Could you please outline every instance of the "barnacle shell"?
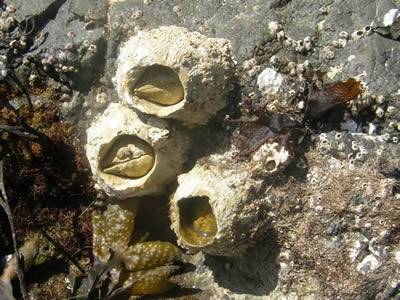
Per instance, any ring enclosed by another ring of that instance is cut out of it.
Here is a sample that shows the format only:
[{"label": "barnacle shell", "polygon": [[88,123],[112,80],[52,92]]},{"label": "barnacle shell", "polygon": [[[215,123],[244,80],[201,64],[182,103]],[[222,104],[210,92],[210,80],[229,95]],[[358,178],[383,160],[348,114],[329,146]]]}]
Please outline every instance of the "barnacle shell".
[{"label": "barnacle shell", "polygon": [[208,38],[198,33],[190,32],[181,27],[169,26],[147,31],[142,31],[126,42],[119,55],[117,71],[113,80],[116,86],[119,97],[130,106],[142,112],[164,118],[172,118],[184,121],[187,125],[194,125],[205,124],[218,111],[226,105],[226,101],[230,79],[233,73],[234,65],[231,56],[231,46],[229,40]]},{"label": "barnacle shell", "polygon": [[200,250],[212,255],[231,256],[242,255],[246,249],[256,241],[256,236],[263,233],[268,223],[268,218],[263,219],[261,223],[248,221],[253,218],[257,220],[257,216],[248,216],[245,208],[256,204],[261,199],[254,199],[251,191],[254,183],[251,178],[252,170],[245,168],[234,168],[221,167],[213,163],[207,165],[198,163],[190,172],[179,176],[177,189],[170,199],[170,215],[172,223],[171,227],[177,235],[178,242],[181,246],[191,250]]},{"label": "barnacle shell", "polygon": [[112,103],[87,131],[88,142],[86,148],[86,153],[94,176],[98,183],[108,195],[119,199],[123,199],[138,196],[161,193],[166,184],[173,180],[181,171],[182,166],[186,159],[186,153],[189,146],[189,140],[183,131],[179,131],[172,128],[163,120],[149,116],[140,116],[134,111],[121,104]]}]

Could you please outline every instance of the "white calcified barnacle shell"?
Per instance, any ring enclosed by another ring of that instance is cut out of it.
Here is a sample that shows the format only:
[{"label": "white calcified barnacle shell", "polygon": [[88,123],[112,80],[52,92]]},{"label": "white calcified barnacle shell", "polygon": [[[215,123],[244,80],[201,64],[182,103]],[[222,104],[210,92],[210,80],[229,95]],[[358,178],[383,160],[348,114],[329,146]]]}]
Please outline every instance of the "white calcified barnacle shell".
[{"label": "white calcified barnacle shell", "polygon": [[174,179],[181,171],[182,166],[185,161],[189,142],[188,137],[180,131],[171,129],[166,121],[149,116],[140,116],[132,110],[121,104],[111,103],[101,117],[94,122],[87,132],[87,140],[86,152],[94,176],[98,183],[108,195],[120,199],[125,199],[131,197],[160,193],[166,185]]},{"label": "white calcified barnacle shell", "polygon": [[[254,205],[258,207],[260,199],[255,199],[252,195],[252,188],[251,169],[223,169],[198,163],[189,173],[178,176],[178,188],[170,199],[170,215],[172,223],[171,227],[177,236],[178,244],[183,247],[193,251],[202,251],[212,255],[225,256],[236,256],[241,255],[258,239],[254,236],[262,236],[266,227],[256,222],[248,220],[258,218],[251,213],[243,213],[245,207]],[[264,220],[264,224],[269,223]],[[249,238],[251,235],[255,239]]]},{"label": "white calcified barnacle shell", "polygon": [[221,39],[208,38],[198,33],[190,32],[181,27],[169,26],[147,31],[142,31],[127,41],[120,53],[116,75],[114,79],[120,98],[130,106],[142,112],[164,118],[172,118],[180,120],[187,124],[196,125],[206,124],[208,120],[226,105],[226,97],[229,90],[229,82],[233,72],[233,62],[231,56],[231,45],[229,41]]}]

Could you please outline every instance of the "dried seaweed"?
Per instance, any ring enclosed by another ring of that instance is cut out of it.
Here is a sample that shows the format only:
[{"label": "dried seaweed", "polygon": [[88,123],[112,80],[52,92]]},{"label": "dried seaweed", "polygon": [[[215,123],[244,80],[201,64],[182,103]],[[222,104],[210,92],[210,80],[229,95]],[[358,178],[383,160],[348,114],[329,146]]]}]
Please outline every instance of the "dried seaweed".
[{"label": "dried seaweed", "polygon": [[311,119],[319,119],[323,117],[327,112],[336,107],[357,97],[361,91],[361,83],[353,78],[349,78],[346,82],[336,82],[332,84],[324,86],[320,89],[311,88],[310,91],[309,97],[306,103],[305,112],[303,121]]}]

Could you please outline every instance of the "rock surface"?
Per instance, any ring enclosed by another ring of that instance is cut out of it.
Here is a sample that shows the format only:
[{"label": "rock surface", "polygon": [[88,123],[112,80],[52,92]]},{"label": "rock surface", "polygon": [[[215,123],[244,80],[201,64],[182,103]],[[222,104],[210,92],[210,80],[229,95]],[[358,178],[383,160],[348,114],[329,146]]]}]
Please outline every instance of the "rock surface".
[{"label": "rock surface", "polygon": [[[237,67],[227,107],[206,126],[188,131],[193,145],[191,154],[182,172],[189,172],[200,158],[219,153],[222,157],[231,147],[230,137],[234,134],[235,122],[226,123],[223,119],[238,118],[240,104],[250,101],[264,106],[266,110],[287,114],[301,120],[310,86],[309,75],[324,71],[327,83],[355,78],[362,82],[362,93],[339,113],[334,112],[309,127],[309,133],[293,162],[281,173],[262,177],[260,186],[249,188],[260,205],[245,205],[238,211],[232,212],[243,219],[264,216],[266,221],[257,220],[258,224],[268,226],[268,230],[251,242],[254,246],[238,257],[218,257],[199,252],[188,260],[197,267],[173,278],[180,285],[201,290],[197,296],[209,299],[398,299],[400,292],[399,208],[400,198],[400,164],[399,160],[400,116],[400,46],[395,27],[387,29],[390,34],[378,34],[379,28],[389,27],[388,13],[400,7],[400,2],[387,0],[345,1],[277,1],[246,0],[242,1],[167,1],[149,0],[103,1],[72,0],[58,1],[23,1],[14,14],[18,21],[33,17],[36,22],[35,33],[44,37],[20,53],[32,60],[28,67],[21,62],[16,72],[22,81],[28,84],[31,74],[42,74],[54,88],[63,91],[65,101],[61,104],[64,115],[84,131],[113,103],[121,102],[112,81],[116,73],[119,51],[126,40],[143,32],[163,26],[181,26],[191,32],[199,32],[207,37],[229,40]],[[260,87],[260,74],[267,69],[273,69],[279,76],[280,83],[273,86],[273,93]],[[241,164],[237,159],[230,163]],[[89,144],[94,142],[89,134]]]}]

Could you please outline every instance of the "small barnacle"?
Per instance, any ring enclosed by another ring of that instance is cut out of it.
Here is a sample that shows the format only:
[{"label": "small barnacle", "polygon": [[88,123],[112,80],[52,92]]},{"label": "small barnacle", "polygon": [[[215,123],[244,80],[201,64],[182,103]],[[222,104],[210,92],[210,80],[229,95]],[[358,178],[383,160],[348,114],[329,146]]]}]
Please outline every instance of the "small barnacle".
[{"label": "small barnacle", "polygon": [[364,35],[365,35],[363,30],[358,30],[354,32],[353,31],[352,36],[351,34],[353,40],[358,40],[364,37]]},{"label": "small barnacle", "polygon": [[396,111],[396,108],[395,107],[390,105],[390,106],[387,107],[386,110],[387,113],[392,113]]},{"label": "small barnacle", "polygon": [[289,37],[288,36],[285,40],[284,38],[283,44],[288,47],[290,47],[295,46],[296,42],[297,41],[295,41]]},{"label": "small barnacle", "polygon": [[82,43],[82,47],[84,48],[88,48],[90,46],[90,42],[88,40],[84,40]]},{"label": "small barnacle", "polygon": [[349,36],[348,32],[344,31],[342,31],[338,34],[338,38],[341,39],[347,40],[349,37]]},{"label": "small barnacle", "polygon": [[306,51],[310,51],[312,48],[312,41],[310,37],[308,35],[304,40],[304,47]]},{"label": "small barnacle", "polygon": [[332,46],[336,48],[343,48],[347,45],[347,41],[344,39],[339,39],[337,40],[333,40],[332,42]]},{"label": "small barnacle", "polygon": [[298,52],[303,52],[305,48],[305,44],[303,40],[298,40],[296,43],[295,51]]},{"label": "small barnacle", "polygon": [[368,25],[364,27],[363,30],[365,36],[366,36],[372,33],[372,28],[373,30],[372,26]]},{"label": "small barnacle", "polygon": [[29,57],[24,57],[23,60],[23,65],[29,65],[30,64],[30,60]]},{"label": "small barnacle", "polygon": [[93,53],[96,53],[97,51],[97,46],[93,44],[91,44],[90,46],[89,44],[88,51],[89,51]]},{"label": "small barnacle", "polygon": [[112,29],[115,30],[116,30],[120,28],[120,24],[118,22],[114,22],[111,26]]},{"label": "small barnacle", "polygon": [[70,51],[74,49],[74,44],[69,42],[69,43],[66,44],[64,48],[66,50]]},{"label": "small barnacle", "polygon": [[320,13],[324,15],[328,13],[328,8],[324,6],[322,6],[322,8],[321,6],[319,10],[320,12]]},{"label": "small barnacle", "polygon": [[326,59],[334,59],[335,57],[335,52],[334,52],[332,47],[328,46],[327,46],[323,48],[323,54]]},{"label": "small barnacle", "polygon": [[58,56],[59,60],[62,61],[66,61],[68,57],[67,53],[63,51],[61,51]]},{"label": "small barnacle", "polygon": [[286,39],[286,35],[282,29],[281,31],[280,31],[276,34],[277,38],[277,39],[281,41],[281,40],[285,40]]},{"label": "small barnacle", "polygon": [[138,10],[132,14],[132,18],[136,20],[142,17],[143,17],[143,12],[142,10]]},{"label": "small barnacle", "polygon": [[145,0],[143,1],[144,5],[150,5],[151,4],[153,0]]},{"label": "small barnacle", "polygon": [[14,6],[10,4],[9,6],[8,4],[5,11],[8,13],[14,13],[15,11],[15,10]]},{"label": "small barnacle", "polygon": [[382,118],[384,116],[385,112],[381,107],[378,107],[375,112],[375,113],[378,118]]},{"label": "small barnacle", "polygon": [[182,17],[182,11],[180,7],[178,6],[174,6],[173,9],[172,9],[175,14],[180,17],[181,15]]},{"label": "small barnacle", "polygon": [[261,12],[261,7],[257,5],[256,4],[253,8],[253,12],[257,14]]},{"label": "small barnacle", "polygon": [[71,31],[70,30],[67,34],[67,37],[71,39],[72,39],[76,36],[75,32]]},{"label": "small barnacle", "polygon": [[122,24],[122,28],[124,31],[128,31],[130,29],[130,25],[128,24],[124,24],[123,26]]},{"label": "small barnacle", "polygon": [[278,32],[280,32],[282,30],[282,26],[278,23],[273,21],[268,24],[269,30],[271,34],[276,36]]},{"label": "small barnacle", "polygon": [[384,104],[385,102],[385,97],[382,95],[380,95],[376,97],[376,101],[375,102],[380,105]]}]

